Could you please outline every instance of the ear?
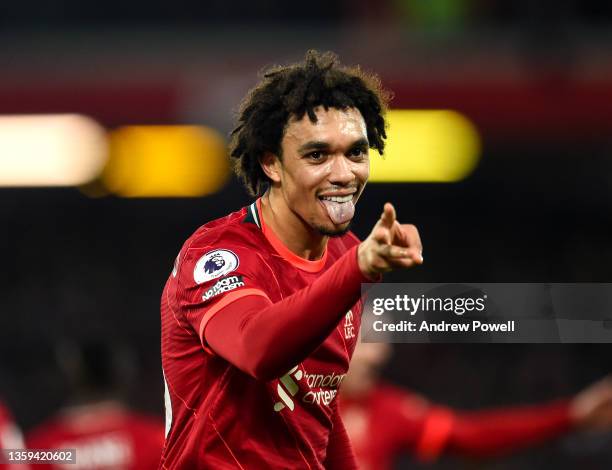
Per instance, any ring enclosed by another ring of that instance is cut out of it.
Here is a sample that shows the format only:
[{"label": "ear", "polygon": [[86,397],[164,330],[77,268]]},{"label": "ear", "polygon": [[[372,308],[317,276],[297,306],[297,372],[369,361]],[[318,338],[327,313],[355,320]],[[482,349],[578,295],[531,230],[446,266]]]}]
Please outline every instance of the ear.
[{"label": "ear", "polygon": [[264,172],[273,183],[280,183],[281,180],[280,169],[281,164],[280,159],[278,156],[270,152],[266,152],[260,159],[260,164]]}]

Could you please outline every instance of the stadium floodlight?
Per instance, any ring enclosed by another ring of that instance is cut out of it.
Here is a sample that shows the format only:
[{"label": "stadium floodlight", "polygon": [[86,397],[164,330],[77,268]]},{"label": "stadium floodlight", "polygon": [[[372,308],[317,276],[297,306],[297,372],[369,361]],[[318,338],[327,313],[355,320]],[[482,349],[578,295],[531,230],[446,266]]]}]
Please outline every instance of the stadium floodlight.
[{"label": "stadium floodlight", "polygon": [[198,197],[216,192],[228,181],[230,174],[226,143],[221,134],[214,130],[203,126],[184,125],[168,126],[157,125],[149,126],[123,126],[110,133],[110,160],[101,177],[102,186],[109,192],[122,197]]},{"label": "stadium floodlight", "polygon": [[74,186],[86,183],[96,178],[100,173],[106,162],[108,153],[105,130],[92,119],[85,116],[74,114],[60,114],[58,115],[10,115],[0,116],[0,186],[13,187],[58,186]]},{"label": "stadium floodlight", "polygon": [[476,167],[480,158],[481,142],[477,129],[466,117],[457,112],[449,110],[390,110],[386,116],[389,124],[387,142],[383,158],[375,150],[371,150],[371,167],[370,182],[455,182],[466,178]]}]

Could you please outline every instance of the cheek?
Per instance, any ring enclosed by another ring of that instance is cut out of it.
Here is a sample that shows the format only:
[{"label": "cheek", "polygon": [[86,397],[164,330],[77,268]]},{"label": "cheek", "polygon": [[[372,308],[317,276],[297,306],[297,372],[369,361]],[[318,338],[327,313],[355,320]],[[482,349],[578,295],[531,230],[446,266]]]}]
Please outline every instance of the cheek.
[{"label": "cheek", "polygon": [[330,171],[331,165],[329,164],[324,164],[322,165],[318,165],[306,168],[297,174],[295,180],[295,185],[306,191],[320,187],[321,182],[325,180]]},{"label": "cheek", "polygon": [[331,159],[326,162],[320,165],[314,166],[310,169],[312,170],[311,175],[312,181],[317,183],[326,178],[332,172],[333,166]]},{"label": "cheek", "polygon": [[301,211],[312,211],[311,205],[312,196],[320,186],[322,178],[324,178],[325,172],[321,170],[319,166],[306,168],[286,174],[282,184],[283,192],[286,198],[294,208],[301,207]]},{"label": "cheek", "polygon": [[370,172],[370,167],[369,160],[360,163],[356,163],[354,169],[353,167],[353,172],[358,180],[362,183],[367,182]]}]

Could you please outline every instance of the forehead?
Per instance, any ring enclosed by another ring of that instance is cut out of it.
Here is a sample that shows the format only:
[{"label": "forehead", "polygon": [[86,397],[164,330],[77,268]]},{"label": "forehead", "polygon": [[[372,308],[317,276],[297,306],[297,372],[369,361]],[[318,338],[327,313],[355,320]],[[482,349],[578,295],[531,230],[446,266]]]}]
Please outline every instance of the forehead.
[{"label": "forehead", "polygon": [[340,145],[347,144],[352,144],[356,139],[367,138],[366,124],[360,112],[357,108],[348,108],[344,110],[329,107],[326,111],[321,105],[314,110],[317,118],[317,122],[312,123],[306,113],[301,119],[290,118],[283,137],[283,142],[292,143],[299,143],[309,141],[323,141]]}]

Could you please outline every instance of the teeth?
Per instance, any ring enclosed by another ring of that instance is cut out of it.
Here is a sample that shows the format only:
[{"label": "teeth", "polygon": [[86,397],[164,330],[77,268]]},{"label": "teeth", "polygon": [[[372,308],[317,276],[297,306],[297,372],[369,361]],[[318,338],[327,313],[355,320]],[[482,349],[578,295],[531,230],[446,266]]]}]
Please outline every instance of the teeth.
[{"label": "teeth", "polygon": [[330,201],[344,203],[344,202],[348,202],[352,200],[352,195],[349,195],[345,196],[336,196],[322,197],[322,199]]}]

